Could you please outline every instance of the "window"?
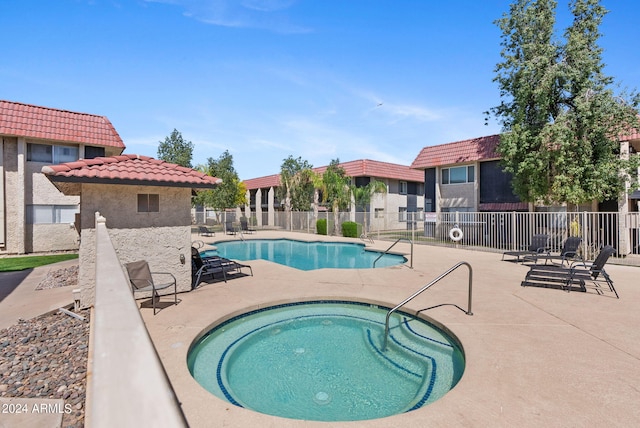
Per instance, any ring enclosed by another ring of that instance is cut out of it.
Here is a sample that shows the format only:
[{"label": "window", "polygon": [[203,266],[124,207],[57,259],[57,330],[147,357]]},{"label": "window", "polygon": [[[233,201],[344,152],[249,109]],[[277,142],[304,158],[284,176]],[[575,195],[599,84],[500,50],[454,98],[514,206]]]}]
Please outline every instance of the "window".
[{"label": "window", "polygon": [[400,181],[399,184],[399,194],[407,194],[407,182],[405,181]]},{"label": "window", "polygon": [[159,194],[138,194],[138,212],[159,212]]},{"label": "window", "polygon": [[443,168],[441,172],[442,184],[454,184],[471,183],[475,181],[475,168],[472,164],[468,166],[457,167],[447,168]]},{"label": "window", "polygon": [[401,222],[406,222],[407,220],[407,208],[405,207],[399,207],[399,214],[398,221]]},{"label": "window", "polygon": [[375,208],[374,211],[374,218],[383,218],[384,216],[384,209],[382,208]]},{"label": "window", "polygon": [[27,161],[52,163],[54,164],[75,161],[79,159],[79,151],[78,147],[70,146],[62,146],[27,143]]},{"label": "window", "polygon": [[85,146],[84,150],[85,154],[84,158],[87,159],[93,159],[97,157],[104,157],[105,155],[105,148],[103,147],[89,146]]},{"label": "window", "polygon": [[27,224],[50,224],[71,223],[75,222],[75,214],[79,213],[79,205],[27,205]]}]

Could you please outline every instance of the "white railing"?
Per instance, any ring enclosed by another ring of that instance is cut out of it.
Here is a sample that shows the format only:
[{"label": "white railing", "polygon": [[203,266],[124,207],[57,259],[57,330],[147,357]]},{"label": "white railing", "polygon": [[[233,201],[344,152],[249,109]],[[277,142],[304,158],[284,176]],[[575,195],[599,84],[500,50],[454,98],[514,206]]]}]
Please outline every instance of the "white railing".
[{"label": "white railing", "polygon": [[[534,234],[547,234],[550,239],[550,250],[556,252],[560,250],[565,239],[569,236],[578,236],[582,238],[581,251],[585,258],[592,259],[603,245],[611,245],[618,251],[615,258],[618,262],[640,265],[640,252],[640,212],[621,214],[614,212],[450,212],[434,213],[412,212],[388,213],[384,216],[367,213],[367,232],[363,231],[365,212],[341,212],[338,216],[338,226],[345,221],[355,221],[362,226],[357,236],[365,235],[374,239],[395,240],[399,238],[409,239],[418,244],[444,245],[499,252],[526,247]],[[327,211],[315,212],[296,212],[288,213],[277,211],[268,216],[263,216],[259,221],[254,217],[248,220],[255,229],[277,229],[316,234],[316,220],[327,219],[329,233],[333,232],[334,214]],[[463,238],[455,243],[450,237],[450,230],[457,226],[462,232]]]},{"label": "white railing", "polygon": [[87,427],[186,427],[187,423],[133,298],[129,284],[108,234],[104,218],[96,214],[96,250],[95,254],[96,280],[95,302],[91,319],[91,326],[87,384],[87,406],[85,418]]}]

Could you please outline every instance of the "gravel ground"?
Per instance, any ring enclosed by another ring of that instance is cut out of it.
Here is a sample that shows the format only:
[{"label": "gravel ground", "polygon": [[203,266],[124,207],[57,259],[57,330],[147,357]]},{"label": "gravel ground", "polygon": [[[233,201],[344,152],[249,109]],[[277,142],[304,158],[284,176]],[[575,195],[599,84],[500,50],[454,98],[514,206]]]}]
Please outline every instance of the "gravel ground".
[{"label": "gravel ground", "polygon": [[[84,321],[58,311],[40,316],[30,320],[19,320],[17,324],[6,329],[0,330],[0,397],[13,398],[42,398],[63,399],[68,410],[63,416],[63,427],[84,427],[84,411],[86,392],[86,378],[89,337],[89,309],[77,312],[86,319]],[[56,280],[52,281],[49,274],[43,281],[46,288],[76,284],[72,281],[74,274],[73,269],[61,269],[64,273],[52,272],[52,277],[59,273]]]}]

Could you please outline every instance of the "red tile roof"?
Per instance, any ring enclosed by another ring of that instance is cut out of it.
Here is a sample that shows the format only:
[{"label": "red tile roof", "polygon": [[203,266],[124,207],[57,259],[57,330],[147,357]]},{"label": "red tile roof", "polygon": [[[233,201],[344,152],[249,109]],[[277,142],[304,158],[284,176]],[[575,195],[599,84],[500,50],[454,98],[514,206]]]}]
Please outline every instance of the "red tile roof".
[{"label": "red tile roof", "polygon": [[14,102],[0,100],[0,135],[79,143],[91,145],[114,147],[124,149],[125,145],[113,126],[107,117],[36,106]]},{"label": "red tile roof", "polygon": [[528,211],[528,202],[514,202],[512,203],[479,203],[479,211]]},{"label": "red tile roof", "polygon": [[633,132],[628,135],[624,135],[620,137],[620,140],[623,141],[636,140],[640,140],[640,131],[636,130],[633,131]]},{"label": "red tile roof", "polygon": [[212,188],[222,182],[218,178],[209,176],[195,170],[145,156],[130,154],[110,157],[99,157],[92,159],[87,159],[43,167],[42,172],[55,182],[97,183],[108,184],[149,185],[173,187]]},{"label": "red tile roof", "polygon": [[483,160],[500,159],[500,155],[495,151],[500,140],[500,135],[493,135],[434,146],[424,147],[413,162],[411,168],[421,169],[439,166],[442,166],[473,162]]},{"label": "red tile roof", "polygon": [[[380,179],[394,179],[418,182],[424,182],[424,176],[422,172],[403,165],[365,159],[352,161],[338,164],[345,169],[346,175],[353,177],[372,177]],[[275,174],[267,176],[244,180],[245,185],[249,190],[261,188],[276,187],[280,185],[280,178],[279,174]],[[322,167],[313,168],[314,172],[321,174],[327,169],[327,165]]]}]

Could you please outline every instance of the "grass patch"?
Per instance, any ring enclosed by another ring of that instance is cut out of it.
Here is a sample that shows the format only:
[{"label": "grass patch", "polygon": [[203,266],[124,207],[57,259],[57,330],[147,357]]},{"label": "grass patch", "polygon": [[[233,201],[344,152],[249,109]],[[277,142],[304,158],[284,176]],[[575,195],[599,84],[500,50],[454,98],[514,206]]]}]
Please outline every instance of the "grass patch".
[{"label": "grass patch", "polygon": [[16,257],[4,258],[0,258],[0,272],[18,271],[59,262],[78,258],[78,254],[56,254],[58,255],[36,256]]}]

